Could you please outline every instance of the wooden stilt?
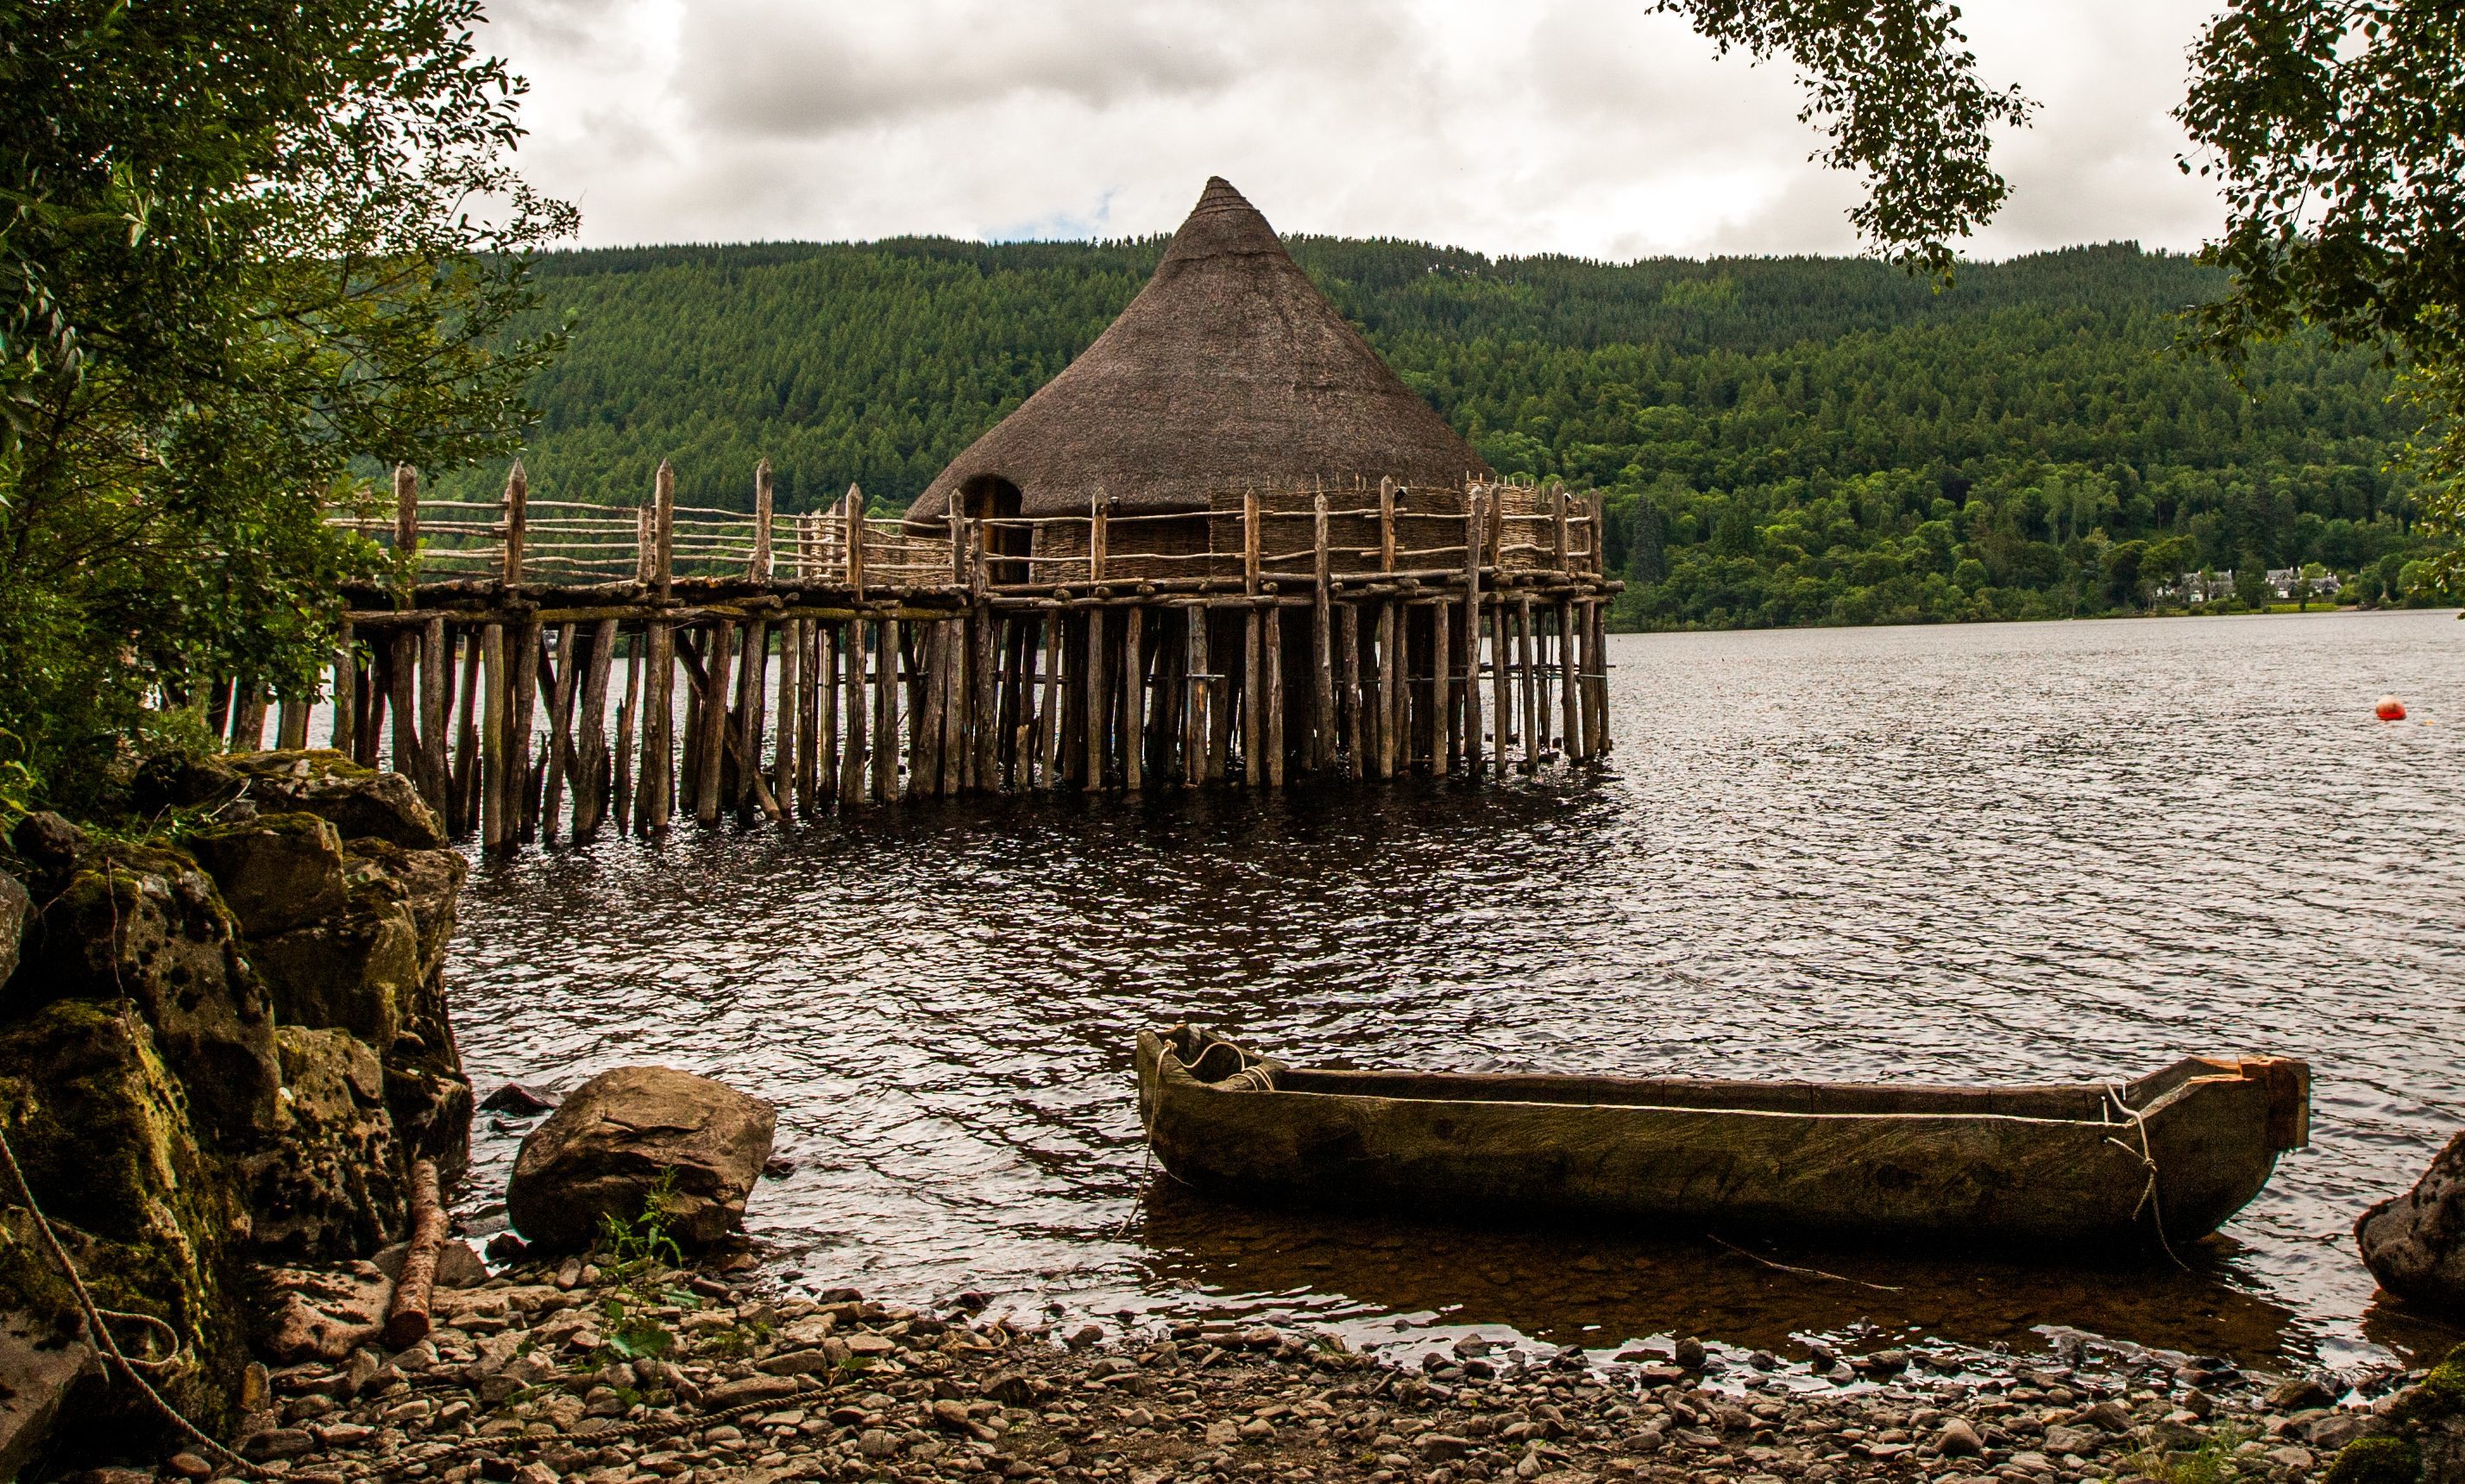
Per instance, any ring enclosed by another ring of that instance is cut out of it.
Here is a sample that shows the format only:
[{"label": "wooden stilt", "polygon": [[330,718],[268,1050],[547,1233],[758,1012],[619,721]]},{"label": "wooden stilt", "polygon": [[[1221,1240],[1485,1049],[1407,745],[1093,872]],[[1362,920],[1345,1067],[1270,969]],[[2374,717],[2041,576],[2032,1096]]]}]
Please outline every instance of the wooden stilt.
[{"label": "wooden stilt", "polygon": [[307,700],[284,697],[278,701],[277,726],[278,747],[288,750],[304,748],[307,744],[311,706]]},{"label": "wooden stilt", "polygon": [[513,794],[507,805],[507,818],[514,833],[510,844],[525,843],[535,838],[537,812],[536,784],[544,774],[533,766],[532,749],[537,683],[543,637],[543,626],[535,619],[524,618],[508,631],[507,739],[506,782]]},{"label": "wooden stilt", "polygon": [[764,747],[767,727],[770,625],[758,616],[745,624],[739,686],[741,731],[738,752],[743,761],[738,797],[730,801],[742,816],[748,817],[764,784]]},{"label": "wooden stilt", "polygon": [[1244,785],[1255,789],[1265,786],[1263,711],[1264,699],[1261,614],[1257,609],[1250,608],[1241,614],[1243,639],[1241,693],[1240,700],[1243,776]]},{"label": "wooden stilt", "polygon": [[855,807],[868,802],[873,795],[872,782],[875,775],[869,749],[870,699],[868,690],[869,649],[872,642],[871,625],[864,619],[851,619],[846,626],[844,648],[845,683],[844,688],[847,738],[839,767],[840,777],[839,798],[843,807]]},{"label": "wooden stilt", "polygon": [[542,837],[552,841],[558,833],[566,780],[576,762],[570,710],[577,697],[576,625],[566,623],[557,626],[554,662],[549,699],[549,735],[545,777],[540,814],[540,832]]},{"label": "wooden stilt", "polygon": [[784,808],[797,798],[800,730],[806,711],[803,692],[805,641],[809,624],[801,619],[788,619],[779,625],[779,665],[778,723],[772,766],[772,791]]},{"label": "wooden stilt", "polygon": [[916,744],[912,752],[911,791],[920,798],[940,795],[947,754],[945,747],[949,625],[941,621],[916,627],[916,639],[922,683],[916,711]]},{"label": "wooden stilt", "polygon": [[462,652],[451,809],[451,831],[455,838],[466,838],[478,829],[485,780],[479,716],[485,639],[483,631],[466,632],[461,641]]},{"label": "wooden stilt", "polygon": [[1233,671],[1241,656],[1236,647],[1240,634],[1238,615],[1227,614],[1224,626],[1218,631],[1215,613],[1208,610],[1206,620],[1210,629],[1210,650],[1224,656],[1216,661],[1216,672],[1210,679],[1208,751],[1208,775],[1212,781],[1231,782],[1231,751],[1237,709]]},{"label": "wooden stilt", "polygon": [[883,803],[896,802],[902,796],[899,769],[900,746],[899,658],[901,623],[894,617],[884,617],[874,624],[876,640],[874,785],[875,798]]},{"label": "wooden stilt", "polygon": [[1377,737],[1374,751],[1376,763],[1372,776],[1381,780],[1395,777],[1399,752],[1399,735],[1403,716],[1400,653],[1404,635],[1399,604],[1389,600],[1380,602],[1376,627],[1377,663]]},{"label": "wooden stilt", "polygon": [[1460,756],[1456,700],[1454,687],[1451,620],[1452,604],[1440,602],[1431,606],[1432,631],[1432,691],[1433,701],[1432,770],[1446,775],[1457,771]]},{"label": "wooden stilt", "polygon": [[606,731],[606,705],[618,632],[618,621],[611,617],[596,621],[588,643],[588,669],[583,684],[578,730],[582,773],[577,782],[572,837],[577,845],[593,839],[607,816],[611,779],[610,751]]},{"label": "wooden stilt", "polygon": [[1144,609],[1133,608],[1124,614],[1121,741],[1123,785],[1127,792],[1143,792],[1145,773],[1144,699],[1145,658],[1144,645]]},{"label": "wooden stilt", "polygon": [[1370,764],[1366,755],[1365,716],[1361,677],[1361,655],[1362,642],[1358,604],[1345,603],[1338,610],[1337,659],[1344,755],[1350,775],[1357,779],[1371,777]]},{"label": "wooden stilt", "polygon": [[1534,605],[1529,593],[1519,594],[1517,611],[1519,689],[1521,702],[1522,747],[1521,768],[1528,774],[1537,768],[1543,745],[1543,708],[1536,685],[1537,672],[1533,626]]},{"label": "wooden stilt", "polygon": [[735,624],[722,622],[712,625],[706,631],[696,738],[695,775],[692,794],[696,822],[705,827],[717,824],[722,808],[722,769],[728,716],[726,686],[735,645]]},{"label": "wooden stilt", "polygon": [[449,712],[448,676],[450,672],[451,645],[447,624],[441,615],[424,621],[419,646],[420,669],[417,731],[422,742],[422,770],[414,781],[422,796],[441,825],[445,819],[449,771],[446,724]]},{"label": "wooden stilt", "polygon": [[1490,607],[1490,676],[1492,698],[1493,756],[1497,772],[1502,777],[1506,769],[1514,718],[1507,609],[1502,592]]},{"label": "wooden stilt", "polygon": [[1263,786],[1281,789],[1285,782],[1285,690],[1282,667],[1284,630],[1280,606],[1254,615],[1254,620],[1264,628],[1259,648],[1265,669],[1263,691]]},{"label": "wooden stilt", "polygon": [[1582,753],[1582,717],[1581,685],[1575,640],[1575,609],[1570,601],[1561,600],[1556,607],[1559,698],[1561,702],[1562,746],[1565,760],[1572,764]]},{"label": "wooden stilt", "polygon": [[665,833],[675,810],[677,791],[674,725],[677,631],[672,621],[655,620],[649,627],[649,643],[645,661],[647,689],[641,710],[643,729],[639,784],[641,798],[637,805],[635,830],[653,835]]},{"label": "wooden stilt", "polygon": [[357,663],[352,625],[346,620],[339,625],[332,668],[330,748],[348,757],[355,753],[354,718]]},{"label": "wooden stilt", "polygon": [[1314,585],[1312,613],[1312,704],[1306,765],[1313,771],[1322,772],[1332,768],[1337,749],[1335,697],[1336,684],[1332,661],[1331,563],[1327,496],[1322,488],[1314,492],[1313,510]]},{"label": "wooden stilt", "polygon": [[1482,728],[1484,723],[1479,688],[1481,637],[1480,586],[1482,543],[1487,498],[1485,492],[1477,487],[1468,492],[1465,523],[1466,565],[1461,616],[1465,649],[1463,719],[1464,724],[1464,759],[1467,775],[1477,781],[1483,770]]},{"label": "wooden stilt", "polygon": [[609,799],[618,834],[631,834],[636,808],[634,786],[637,753],[634,737],[641,712],[648,631],[641,631],[624,638],[628,653],[626,687],[620,699],[612,750],[612,773]]},{"label": "wooden stilt", "polygon": [[811,789],[804,804],[809,813],[818,813],[826,802],[839,798],[841,757],[840,721],[843,688],[839,674],[843,654],[851,653],[846,642],[847,625],[823,621],[816,626],[816,669],[812,680],[817,699]]},{"label": "wooden stilt", "polygon": [[483,848],[494,853],[509,847],[513,834],[506,812],[511,794],[504,782],[506,767],[507,675],[503,626],[490,623],[480,631],[484,694],[480,729],[481,767],[481,835]]},{"label": "wooden stilt", "polygon": [[413,631],[404,628],[389,635],[387,678],[392,720],[391,759],[393,769],[416,785],[427,773],[417,728],[418,703],[414,689],[421,667],[418,652],[419,636]]},{"label": "wooden stilt", "polygon": [[1092,791],[1105,787],[1109,767],[1110,697],[1107,685],[1104,646],[1107,628],[1104,609],[1093,608],[1085,613],[1085,669],[1082,686],[1084,774],[1081,785]]},{"label": "wooden stilt", "polygon": [[1063,721],[1062,656],[1066,642],[1065,625],[1059,612],[1048,612],[1043,619],[1042,697],[1038,720],[1039,786],[1048,789],[1058,789],[1062,784],[1060,773]]},{"label": "wooden stilt", "polygon": [[1184,782],[1187,786],[1202,786],[1209,779],[1209,626],[1208,611],[1203,606],[1193,605],[1182,609],[1186,621],[1185,724],[1182,742]]}]

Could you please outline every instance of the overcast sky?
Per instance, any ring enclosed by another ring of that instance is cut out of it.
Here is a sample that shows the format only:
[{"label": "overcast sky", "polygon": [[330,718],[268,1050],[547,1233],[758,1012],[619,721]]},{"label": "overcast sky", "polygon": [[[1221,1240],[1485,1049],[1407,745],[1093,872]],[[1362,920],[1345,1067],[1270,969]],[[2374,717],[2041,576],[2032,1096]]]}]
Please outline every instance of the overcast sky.
[{"label": "overcast sky", "polygon": [[[1132,236],[1176,227],[1210,173],[1229,177],[1283,232],[1408,237],[1503,254],[1563,253],[1620,260],[1651,255],[1845,253],[1857,247],[1843,216],[1856,187],[1806,160],[1818,139],[1794,118],[1802,100],[1788,67],[1718,58],[1675,17],[1646,15],[1640,0],[495,0],[487,40],[533,80],[522,166],[536,185],[579,203],[586,244],[863,238],[916,233],[983,238]],[[2167,114],[2186,87],[2185,54],[2214,0],[1971,0],[1965,23],[1988,82],[2018,82],[2044,109],[1997,151],[2015,195],[1970,251],[1985,257],[2119,238],[2192,248],[2221,216],[2213,195],[2173,164],[2184,140]]]}]

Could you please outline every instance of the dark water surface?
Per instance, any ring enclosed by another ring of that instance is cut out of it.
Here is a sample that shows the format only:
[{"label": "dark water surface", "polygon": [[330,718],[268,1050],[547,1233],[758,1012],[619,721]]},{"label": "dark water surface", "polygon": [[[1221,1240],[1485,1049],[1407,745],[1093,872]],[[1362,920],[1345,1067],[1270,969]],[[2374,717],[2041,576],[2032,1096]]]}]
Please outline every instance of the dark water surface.
[{"label": "dark water surface", "polygon": [[[611,1065],[657,1060],[774,1098],[796,1174],[757,1191],[752,1223],[785,1272],[918,1300],[978,1286],[1014,1311],[1248,1310],[1340,1325],[1358,1342],[1415,1345],[1473,1329],[1598,1348],[1675,1333],[1760,1345],[1887,1333],[2026,1352],[2066,1330],[2256,1362],[2408,1357],[2456,1338],[2376,1298],[2348,1234],[2362,1206],[2408,1186],[2465,1112],[2465,630],[2451,612],[1615,637],[1613,767],[1480,791],[1430,784],[1248,795],[913,806],[790,829],[679,834],[657,850],[619,841],[478,869],[465,898],[455,1008],[474,1080],[569,1084]],[[1186,1018],[1228,1026],[1290,1059],[1413,1068],[1985,1081],[2121,1079],[2188,1053],[2286,1052],[2315,1064],[2314,1143],[2182,1272],[2162,1262],[2047,1267],[1750,1243],[1766,1257],[1841,1276],[1785,1273],[1697,1234],[1541,1230],[1253,1211],[1194,1198],[1144,1166],[1130,1069],[1134,1029]],[[482,1127],[475,1191],[500,1189],[518,1136]],[[2370,703],[2393,690],[2416,720],[2381,725]]]}]

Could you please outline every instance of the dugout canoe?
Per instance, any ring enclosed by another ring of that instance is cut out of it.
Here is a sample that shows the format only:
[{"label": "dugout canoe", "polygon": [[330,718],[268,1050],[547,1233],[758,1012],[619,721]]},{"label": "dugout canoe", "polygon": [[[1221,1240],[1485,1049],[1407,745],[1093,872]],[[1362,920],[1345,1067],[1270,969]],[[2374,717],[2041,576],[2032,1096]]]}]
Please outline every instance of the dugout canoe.
[{"label": "dugout canoe", "polygon": [[1324,1070],[1293,1067],[1213,1031],[1186,1025],[1138,1035],[1140,1112],[1153,1156],[1178,1181],[1233,1198],[1479,1216],[1581,1215],[1691,1235],[1749,1230],[1962,1246],[2181,1245],[2209,1234],[2260,1192],[2279,1154],[2308,1142],[2309,1073],[2304,1061],[2278,1057],[2190,1058],[2123,1084],[1977,1087]]}]

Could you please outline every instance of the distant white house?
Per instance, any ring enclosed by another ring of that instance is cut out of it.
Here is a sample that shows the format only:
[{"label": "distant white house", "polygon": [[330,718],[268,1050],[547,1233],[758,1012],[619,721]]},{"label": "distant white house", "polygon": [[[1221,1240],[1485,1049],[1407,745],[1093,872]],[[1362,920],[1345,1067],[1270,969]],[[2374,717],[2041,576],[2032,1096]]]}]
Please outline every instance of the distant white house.
[{"label": "distant white house", "polygon": [[[2193,607],[2233,596],[2234,569],[2221,569],[2205,578],[2198,572],[2186,573],[2179,581],[2158,584],[2153,592],[2159,601],[2181,602]],[[2278,600],[2291,600],[2297,595],[2297,586],[2304,581],[2298,568],[2267,569],[2265,579],[2268,591]],[[2342,590],[2342,581],[2334,572],[2307,580],[2311,596],[2333,596]]]}]

